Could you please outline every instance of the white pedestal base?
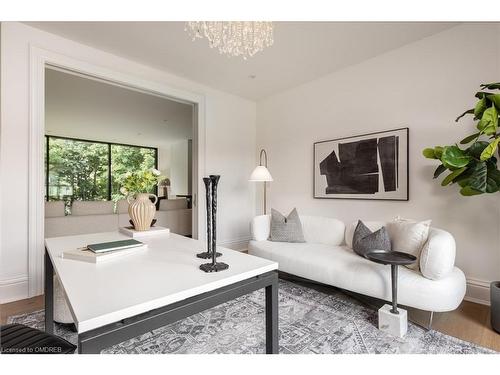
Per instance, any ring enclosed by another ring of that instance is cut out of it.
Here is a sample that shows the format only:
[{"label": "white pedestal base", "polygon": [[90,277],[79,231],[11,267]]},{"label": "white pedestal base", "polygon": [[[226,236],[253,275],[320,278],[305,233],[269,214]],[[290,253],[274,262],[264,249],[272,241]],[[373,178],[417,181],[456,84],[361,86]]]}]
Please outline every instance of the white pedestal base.
[{"label": "white pedestal base", "polygon": [[407,322],[407,311],[398,307],[399,314],[394,314],[390,312],[393,306],[386,304],[378,310],[378,319],[379,329],[392,335],[399,337],[403,337],[407,332],[408,325]]},{"label": "white pedestal base", "polygon": [[131,227],[121,227],[119,228],[119,232],[124,234],[130,237],[138,239],[143,238],[154,236],[156,235],[169,234],[170,232],[169,228],[165,228],[160,226],[155,226],[148,229],[150,230],[144,231],[138,231],[134,229]]}]

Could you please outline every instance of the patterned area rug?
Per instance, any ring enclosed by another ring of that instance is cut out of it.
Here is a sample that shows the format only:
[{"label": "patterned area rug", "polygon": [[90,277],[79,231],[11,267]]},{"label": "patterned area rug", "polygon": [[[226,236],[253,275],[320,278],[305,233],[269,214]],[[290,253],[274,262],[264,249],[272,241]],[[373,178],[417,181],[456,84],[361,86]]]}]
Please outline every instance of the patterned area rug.
[{"label": "patterned area rug", "polygon": [[[315,289],[280,279],[279,307],[280,354],[313,353],[341,353],[345,354],[364,353],[450,353],[464,354],[495,353],[490,350],[446,335],[433,330],[427,331],[409,322],[408,334],[402,339],[393,337],[377,329],[377,311],[366,306],[341,292],[325,294]],[[107,349],[102,353],[265,353],[264,313],[264,291],[257,291],[201,313],[121,343]],[[8,321],[43,329],[43,311],[38,311],[33,313],[10,317]],[[65,327],[56,324],[56,333],[76,344],[76,334]]]}]

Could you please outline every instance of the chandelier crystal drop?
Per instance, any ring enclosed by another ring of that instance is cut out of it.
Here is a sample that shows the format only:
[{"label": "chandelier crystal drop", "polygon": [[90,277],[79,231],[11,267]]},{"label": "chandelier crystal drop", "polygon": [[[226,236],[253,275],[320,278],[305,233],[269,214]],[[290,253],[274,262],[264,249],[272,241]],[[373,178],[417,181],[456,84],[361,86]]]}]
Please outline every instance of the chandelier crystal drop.
[{"label": "chandelier crystal drop", "polygon": [[273,27],[272,22],[244,21],[217,21],[213,22],[205,21],[198,21],[194,22],[187,22],[185,30],[189,33],[193,41],[199,38],[207,38],[210,48],[217,48],[221,54],[229,56],[242,56],[245,60],[273,44]]}]

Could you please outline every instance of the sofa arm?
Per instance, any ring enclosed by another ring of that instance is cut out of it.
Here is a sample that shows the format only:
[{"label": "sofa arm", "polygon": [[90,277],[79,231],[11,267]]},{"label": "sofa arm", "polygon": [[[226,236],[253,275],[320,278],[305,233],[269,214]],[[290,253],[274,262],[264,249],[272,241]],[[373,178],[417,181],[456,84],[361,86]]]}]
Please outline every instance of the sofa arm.
[{"label": "sofa arm", "polygon": [[261,215],[253,218],[250,225],[252,240],[259,241],[263,241],[268,239],[270,234],[270,217],[267,215]]},{"label": "sofa arm", "polygon": [[449,274],[453,270],[455,261],[456,247],[455,240],[451,234],[443,230],[431,228],[429,232],[429,236],[427,241],[422,250],[420,260],[420,269],[423,276],[432,280],[438,280],[443,278]]}]

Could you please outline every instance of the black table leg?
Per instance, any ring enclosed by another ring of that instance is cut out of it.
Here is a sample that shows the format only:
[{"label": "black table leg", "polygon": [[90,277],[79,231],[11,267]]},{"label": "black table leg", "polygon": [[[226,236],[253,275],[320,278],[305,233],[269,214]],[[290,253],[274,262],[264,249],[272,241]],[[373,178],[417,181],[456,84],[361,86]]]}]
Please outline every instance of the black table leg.
[{"label": "black table leg", "polygon": [[54,300],[53,299],[53,266],[49,255],[46,249],[45,252],[45,259],[44,263],[45,267],[45,280],[44,287],[45,309],[45,332],[49,333],[53,333],[54,328],[53,317]]},{"label": "black table leg", "polygon": [[397,308],[397,291],[398,271],[398,265],[391,264],[391,273],[392,293],[392,309],[389,311],[394,314],[399,314],[399,312]]},{"label": "black table leg", "polygon": [[277,275],[276,280],[270,285],[265,288],[265,301],[266,319],[266,354],[279,354],[278,315],[278,286]]}]

